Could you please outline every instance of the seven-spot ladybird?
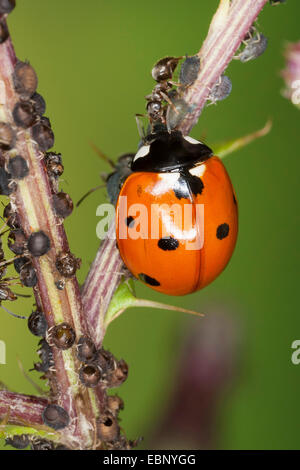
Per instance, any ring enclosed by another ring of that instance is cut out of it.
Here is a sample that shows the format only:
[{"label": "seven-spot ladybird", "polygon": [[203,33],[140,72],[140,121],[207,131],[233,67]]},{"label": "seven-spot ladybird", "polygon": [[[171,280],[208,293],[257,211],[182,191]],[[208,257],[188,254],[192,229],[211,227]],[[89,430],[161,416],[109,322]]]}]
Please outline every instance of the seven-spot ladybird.
[{"label": "seven-spot ladybird", "polygon": [[232,255],[236,242],[238,227],[238,211],[235,193],[225,167],[219,158],[213,155],[211,149],[204,144],[188,136],[184,136],[178,131],[162,132],[149,135],[134,157],[131,166],[132,173],[126,179],[121,189],[116,208],[116,227],[117,241],[121,257],[132,274],[153,289],[171,295],[184,295],[199,290],[214,280],[224,269]]}]

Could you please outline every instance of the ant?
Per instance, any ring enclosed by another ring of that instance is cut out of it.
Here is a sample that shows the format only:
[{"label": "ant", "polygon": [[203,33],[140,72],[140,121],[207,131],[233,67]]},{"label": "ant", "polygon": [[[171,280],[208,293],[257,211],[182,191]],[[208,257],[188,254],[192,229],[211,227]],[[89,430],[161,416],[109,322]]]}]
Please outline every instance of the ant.
[{"label": "ant", "polygon": [[[153,67],[151,73],[153,78],[157,83],[150,94],[145,97],[147,101],[146,110],[152,127],[157,122],[165,124],[166,120],[166,114],[168,106],[173,106],[173,102],[170,98],[170,94],[172,94],[172,89],[174,85],[177,86],[178,84],[172,81],[174,71],[182,57],[172,57],[168,56],[159,60]],[[144,117],[144,115],[137,114],[136,117]],[[163,102],[169,103],[166,107]]]},{"label": "ant", "polygon": [[[160,59],[154,66],[151,73],[153,78],[157,83],[150,94],[145,97],[147,101],[146,109],[150,124],[150,129],[145,133],[141,126],[138,118],[146,116],[141,114],[136,114],[137,124],[142,141],[145,141],[146,135],[154,133],[163,129],[169,132],[178,127],[185,117],[192,109],[185,101],[182,96],[184,91],[196,80],[200,67],[200,59],[197,55],[193,56],[187,56],[173,57],[170,56]],[[185,59],[181,66],[179,78],[179,84],[173,81],[173,74],[180,60]],[[177,89],[173,88],[174,85]]]},{"label": "ant", "polygon": [[[145,97],[147,104],[146,106],[147,114],[136,114],[137,127],[141,138],[140,146],[147,140],[147,136],[152,135],[158,132],[168,130],[169,132],[180,124],[180,123],[191,109],[188,105],[181,97],[180,92],[192,84],[196,77],[200,67],[200,60],[198,56],[186,57],[180,75],[180,84],[172,81],[174,72],[183,56],[177,57],[168,56],[159,60],[153,67],[151,73],[152,77],[157,83],[150,94]],[[108,163],[113,171],[107,175],[101,175],[104,183],[92,188],[86,193],[82,197],[76,204],[77,208],[82,203],[85,198],[95,191],[106,186],[110,202],[115,204],[121,187],[126,178],[131,172],[130,165],[134,154],[128,153],[121,156],[116,163],[111,160],[96,147],[92,145],[98,156]],[[140,121],[139,117],[149,117],[150,124],[146,132]],[[173,88],[173,86],[178,87],[179,92]]]}]

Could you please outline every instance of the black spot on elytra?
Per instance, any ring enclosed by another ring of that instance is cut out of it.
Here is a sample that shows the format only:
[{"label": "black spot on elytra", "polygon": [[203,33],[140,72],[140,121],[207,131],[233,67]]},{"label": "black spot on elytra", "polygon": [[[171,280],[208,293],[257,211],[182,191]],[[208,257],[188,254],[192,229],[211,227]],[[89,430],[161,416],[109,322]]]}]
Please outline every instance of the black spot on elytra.
[{"label": "black spot on elytra", "polygon": [[160,282],[144,273],[140,273],[138,276],[140,280],[152,286],[160,286]]},{"label": "black spot on elytra", "polygon": [[221,240],[227,237],[229,233],[229,225],[226,223],[220,224],[217,228],[216,234],[217,238]]},{"label": "black spot on elytra", "polygon": [[204,185],[200,177],[193,175],[192,175],[188,172],[187,176],[188,178],[188,183],[191,189],[192,193],[196,196],[199,194],[201,194],[204,188]]},{"label": "black spot on elytra", "polygon": [[126,225],[130,228],[132,228],[134,225],[134,218],[132,216],[128,216],[126,219]]},{"label": "black spot on elytra", "polygon": [[158,247],[163,250],[166,251],[172,251],[177,249],[179,245],[179,244],[178,240],[172,237],[168,236],[169,237],[164,237],[159,240],[158,243]]},{"label": "black spot on elytra", "polygon": [[204,190],[204,185],[200,177],[193,175],[191,175],[189,171],[182,171],[180,176],[175,185],[173,189],[175,195],[178,199],[185,198],[190,198],[192,195],[197,196],[198,194],[202,194],[203,188]]}]

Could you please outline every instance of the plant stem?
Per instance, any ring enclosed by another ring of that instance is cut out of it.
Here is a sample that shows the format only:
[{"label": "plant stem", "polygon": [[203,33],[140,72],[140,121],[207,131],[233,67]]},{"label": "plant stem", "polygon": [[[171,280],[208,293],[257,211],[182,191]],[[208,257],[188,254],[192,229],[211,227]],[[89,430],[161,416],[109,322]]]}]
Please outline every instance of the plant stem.
[{"label": "plant stem", "polygon": [[115,223],[112,223],[105,239],[101,244],[94,261],[91,267],[82,290],[82,298],[85,312],[86,312],[93,340],[97,347],[101,346],[104,334],[103,321],[103,317],[108,308],[110,301],[124,274],[124,266],[116,246],[115,233]]},{"label": "plant stem", "polygon": [[[51,187],[43,159],[44,155],[35,141],[30,129],[17,129],[17,140],[14,149],[7,153],[8,159],[15,155],[21,155],[26,161],[29,168],[29,175],[18,182],[17,190],[10,195],[11,205],[16,209],[24,232],[27,238],[34,232],[42,230],[50,239],[51,247],[45,256],[33,257],[32,261],[38,277],[38,284],[34,291],[36,298],[37,305],[41,305],[49,328],[60,323],[65,322],[73,328],[77,338],[88,333],[85,317],[83,313],[78,283],[75,277],[66,281],[64,290],[59,290],[54,283],[62,277],[56,269],[56,260],[58,253],[70,251],[62,222],[55,213],[53,206]],[[87,448],[91,446],[94,438],[91,423],[95,422],[97,415],[95,408],[95,395],[87,389],[82,387],[78,379],[78,364],[75,347],[65,350],[53,347],[54,371],[48,375],[52,394],[51,399],[66,410],[70,418],[70,424],[66,429],[65,435],[69,445],[79,448]],[[14,88],[12,77],[17,60],[11,40],[9,37],[0,47],[0,80],[1,90],[0,121],[7,123],[16,128],[12,117],[12,111],[19,98]]]},{"label": "plant stem", "polygon": [[206,102],[212,88],[216,84],[235,54],[241,43],[260,12],[268,0],[226,0],[221,0],[217,11],[214,16],[209,29],[208,34],[198,54],[200,58],[201,65],[197,79],[191,86],[186,89],[183,98],[190,107],[191,110],[181,124],[180,129],[186,136],[196,123]]},{"label": "plant stem", "polygon": [[37,425],[42,427],[43,423],[42,418],[42,413],[45,407],[48,403],[48,399],[44,398],[21,394],[8,391],[0,391],[0,420],[8,423],[9,424],[14,424],[24,426],[25,424],[33,427]]}]

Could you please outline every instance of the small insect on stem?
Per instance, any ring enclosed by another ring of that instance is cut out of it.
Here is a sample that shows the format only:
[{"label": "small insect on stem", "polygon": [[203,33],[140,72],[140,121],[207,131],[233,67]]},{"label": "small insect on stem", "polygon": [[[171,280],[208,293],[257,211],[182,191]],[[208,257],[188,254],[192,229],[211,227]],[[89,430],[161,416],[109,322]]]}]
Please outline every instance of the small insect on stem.
[{"label": "small insect on stem", "polygon": [[49,237],[42,231],[41,230],[31,234],[29,238],[28,237],[27,247],[30,253],[33,257],[38,257],[42,256],[47,253],[50,249],[50,245],[51,246]]},{"label": "small insect on stem", "polygon": [[[2,301],[15,301],[20,295],[13,292],[10,288],[14,283],[13,281],[19,281],[16,283],[20,284],[19,279],[13,277],[3,278],[6,272],[6,266],[17,260],[18,256],[6,261],[3,249],[0,246],[0,260],[2,260],[0,264],[0,307],[8,313],[16,318],[25,319],[28,317],[16,314],[8,309],[2,305]],[[1,239],[0,242],[1,245]]]},{"label": "small insect on stem", "polygon": [[186,56],[186,60],[182,63],[179,76],[180,84],[184,86],[185,87],[189,86],[193,84],[197,78],[200,68],[200,58],[197,54],[193,56]]},{"label": "small insect on stem", "polygon": [[101,371],[100,367],[96,364],[90,363],[92,364],[86,364],[81,367],[79,373],[79,377],[82,384],[89,388],[93,388],[97,386],[100,381],[101,377]]},{"label": "small insect on stem", "polygon": [[45,337],[48,326],[47,323],[44,313],[38,310],[32,312],[28,319],[28,327],[30,331],[33,335],[38,336]]},{"label": "small insect on stem", "polygon": [[15,90],[21,97],[26,99],[31,97],[36,91],[38,84],[38,80],[37,75],[33,67],[27,62],[18,61],[15,67],[13,75],[13,82]]},{"label": "small insect on stem", "polygon": [[[153,78],[157,83],[152,91],[152,93],[146,96],[147,103],[146,108],[149,119],[152,126],[156,123],[166,124],[166,114],[168,105],[172,107],[173,103],[170,96],[170,92],[174,84],[172,81],[173,74],[178,64],[182,57],[166,57],[159,60],[154,66],[151,73]],[[174,112],[176,112],[176,108],[174,108]],[[167,102],[167,105],[163,104]]]},{"label": "small insect on stem", "polygon": [[80,267],[81,263],[81,259],[75,257],[72,253],[68,251],[69,252],[60,252],[57,256],[55,265],[57,270],[60,274],[66,278],[72,278]]},{"label": "small insect on stem", "polygon": [[270,0],[270,4],[273,6],[278,5],[285,3],[286,3],[286,0]]},{"label": "small insect on stem", "polygon": [[268,45],[268,39],[253,26],[251,28],[245,37],[243,43],[245,46],[243,50],[239,54],[234,57],[234,59],[239,60],[243,63],[253,60],[257,58],[264,53]]},{"label": "small insect on stem", "polygon": [[61,407],[55,404],[50,404],[44,409],[42,417],[45,424],[50,427],[56,430],[59,430],[69,425],[70,419],[68,413]]},{"label": "small insect on stem", "polygon": [[77,347],[77,356],[80,361],[86,363],[86,364],[94,362],[97,358],[97,350],[95,345],[91,339],[87,336],[83,336],[78,340]]},{"label": "small insect on stem", "polygon": [[232,83],[229,77],[225,75],[222,75],[219,79],[217,83],[212,87],[208,100],[212,102],[209,104],[215,104],[218,102],[216,101],[221,101],[227,98],[230,94],[232,90]]},{"label": "small insect on stem", "polygon": [[76,339],[76,335],[74,330],[69,324],[65,323],[60,324],[52,327],[47,331],[47,341],[49,345],[54,346],[60,349],[66,350],[73,346]]},{"label": "small insect on stem", "polygon": [[30,442],[29,437],[25,434],[22,435],[16,435],[12,437],[8,438],[5,439],[5,445],[9,445],[15,448],[16,449],[24,449],[29,446]]},{"label": "small insect on stem", "polygon": [[53,195],[53,206],[56,213],[59,217],[63,218],[63,219],[67,217],[72,213],[73,209],[73,202],[70,196],[62,191],[59,192]]},{"label": "small insect on stem", "polygon": [[[139,132],[143,141],[146,141],[146,135],[167,130],[169,133],[178,128],[188,113],[193,110],[193,106],[189,105],[184,99],[184,93],[187,88],[194,83],[199,73],[201,65],[201,61],[198,55],[187,56],[181,66],[179,77],[179,84],[172,80],[173,74],[179,62],[184,57],[166,57],[158,61],[152,69],[152,77],[158,82],[150,95],[146,96],[147,104],[147,113],[150,123],[150,129],[145,133],[137,119]],[[141,117],[144,115],[135,115]]]}]

